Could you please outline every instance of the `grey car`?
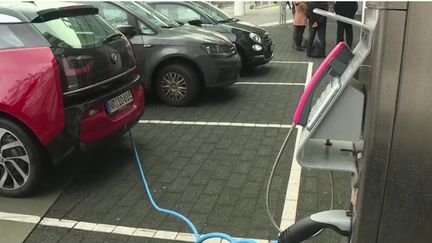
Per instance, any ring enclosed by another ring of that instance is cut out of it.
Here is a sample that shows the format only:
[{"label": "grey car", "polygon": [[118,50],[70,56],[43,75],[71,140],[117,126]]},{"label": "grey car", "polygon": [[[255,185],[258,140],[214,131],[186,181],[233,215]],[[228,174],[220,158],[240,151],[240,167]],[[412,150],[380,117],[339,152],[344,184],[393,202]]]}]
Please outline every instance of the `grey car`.
[{"label": "grey car", "polygon": [[235,83],[239,78],[240,60],[235,45],[225,37],[217,33],[201,29],[193,26],[181,25],[158,12],[148,5],[131,2],[92,2],[99,10],[99,14],[128,37],[132,45],[139,71],[144,80],[145,87],[153,89],[164,103],[176,106],[184,106],[192,103],[197,97],[202,89],[225,86]]}]

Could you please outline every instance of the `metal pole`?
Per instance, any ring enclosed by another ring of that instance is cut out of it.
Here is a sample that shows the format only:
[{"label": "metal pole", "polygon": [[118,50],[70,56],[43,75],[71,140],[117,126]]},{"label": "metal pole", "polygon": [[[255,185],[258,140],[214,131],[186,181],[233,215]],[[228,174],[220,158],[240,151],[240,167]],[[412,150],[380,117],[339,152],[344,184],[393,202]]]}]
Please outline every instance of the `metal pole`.
[{"label": "metal pole", "polygon": [[285,1],[286,2],[281,2],[279,8],[280,12],[279,25],[282,26],[286,26],[287,18],[286,8],[287,6],[287,2]]}]

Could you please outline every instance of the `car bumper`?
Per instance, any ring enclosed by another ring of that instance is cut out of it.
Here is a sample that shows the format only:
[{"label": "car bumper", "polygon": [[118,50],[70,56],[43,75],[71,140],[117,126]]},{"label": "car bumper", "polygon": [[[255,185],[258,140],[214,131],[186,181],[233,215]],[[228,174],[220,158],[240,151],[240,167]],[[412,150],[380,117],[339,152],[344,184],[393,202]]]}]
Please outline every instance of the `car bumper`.
[{"label": "car bumper", "polygon": [[273,41],[269,41],[267,42],[262,44],[263,49],[261,51],[257,52],[251,49],[250,50],[250,57],[247,64],[250,66],[256,66],[265,64],[271,61],[274,57],[274,51],[275,45]]},{"label": "car bumper", "polygon": [[[101,96],[88,102],[65,108],[65,126],[62,132],[47,145],[47,151],[50,158],[55,165],[60,162],[66,157],[75,152],[82,150],[87,150],[105,142],[111,138],[127,131],[137,123],[144,110],[144,90],[142,82],[138,79],[112,92]],[[105,109],[105,102],[129,90],[130,90],[134,100],[123,109],[114,113],[110,117]],[[92,109],[92,114],[88,113]]]},{"label": "car bumper", "polygon": [[221,58],[211,57],[206,55],[199,58],[198,62],[202,71],[204,78],[206,88],[211,88],[225,86],[235,83],[239,80],[240,60],[238,54],[233,55],[233,56],[225,58]]}]

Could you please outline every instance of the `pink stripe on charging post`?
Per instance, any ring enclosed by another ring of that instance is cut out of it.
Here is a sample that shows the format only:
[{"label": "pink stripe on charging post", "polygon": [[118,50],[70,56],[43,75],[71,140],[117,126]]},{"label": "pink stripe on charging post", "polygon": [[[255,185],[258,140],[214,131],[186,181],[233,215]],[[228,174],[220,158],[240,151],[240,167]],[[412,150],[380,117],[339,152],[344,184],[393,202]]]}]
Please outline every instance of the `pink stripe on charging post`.
[{"label": "pink stripe on charging post", "polygon": [[319,67],[312,77],[305,90],[299,102],[295,112],[293,122],[297,125],[298,125],[301,119],[303,110],[315,86],[319,84],[319,82],[323,77],[324,74],[325,76],[325,71],[329,65],[332,60],[343,50],[346,46],[344,42],[339,42],[336,46],[328,55],[320,65]]}]

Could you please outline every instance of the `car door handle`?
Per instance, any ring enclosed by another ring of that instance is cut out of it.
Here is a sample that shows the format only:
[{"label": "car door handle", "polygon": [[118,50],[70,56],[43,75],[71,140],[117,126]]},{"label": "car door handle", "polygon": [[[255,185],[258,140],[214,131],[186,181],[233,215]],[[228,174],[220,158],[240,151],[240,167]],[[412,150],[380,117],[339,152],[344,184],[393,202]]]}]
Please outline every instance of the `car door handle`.
[{"label": "car door handle", "polygon": [[146,48],[151,48],[153,46],[150,44],[144,44],[143,47]]}]

